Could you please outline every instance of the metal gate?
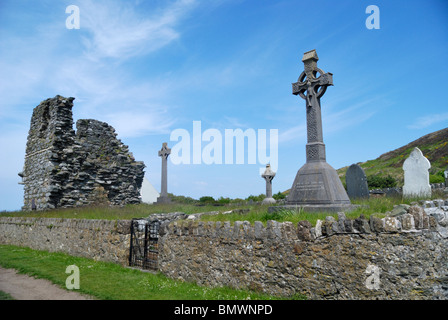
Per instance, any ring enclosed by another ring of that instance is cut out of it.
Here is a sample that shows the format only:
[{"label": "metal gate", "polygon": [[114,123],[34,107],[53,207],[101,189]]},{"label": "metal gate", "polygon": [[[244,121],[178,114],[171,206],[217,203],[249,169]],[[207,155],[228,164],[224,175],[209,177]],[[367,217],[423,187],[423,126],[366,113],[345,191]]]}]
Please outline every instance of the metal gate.
[{"label": "metal gate", "polygon": [[130,244],[129,265],[143,269],[158,270],[158,236],[160,223],[157,221],[150,221],[143,219],[133,219],[131,223],[131,235]]}]

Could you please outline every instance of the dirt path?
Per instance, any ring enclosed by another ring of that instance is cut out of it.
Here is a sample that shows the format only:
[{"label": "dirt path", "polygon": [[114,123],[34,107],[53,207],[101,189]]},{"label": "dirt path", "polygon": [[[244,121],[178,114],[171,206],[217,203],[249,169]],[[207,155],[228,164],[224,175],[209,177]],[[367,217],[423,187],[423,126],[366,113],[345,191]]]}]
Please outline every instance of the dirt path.
[{"label": "dirt path", "polygon": [[16,300],[92,300],[92,298],[74,291],[68,291],[60,288],[47,280],[34,278],[23,274],[18,274],[16,270],[0,268],[0,290],[9,294]]}]

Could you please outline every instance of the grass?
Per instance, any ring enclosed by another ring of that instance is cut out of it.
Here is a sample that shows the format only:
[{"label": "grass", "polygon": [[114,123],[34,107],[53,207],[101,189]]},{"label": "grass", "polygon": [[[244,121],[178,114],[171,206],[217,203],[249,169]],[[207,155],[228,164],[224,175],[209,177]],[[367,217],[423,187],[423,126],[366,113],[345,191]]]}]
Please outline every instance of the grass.
[{"label": "grass", "polygon": [[7,293],[6,293],[2,291],[0,291],[0,300],[15,300],[12,296]]},{"label": "grass", "polygon": [[[360,163],[358,163],[364,170],[366,176],[379,175],[383,177],[390,175],[397,180],[398,184],[397,186],[403,186],[404,180],[403,162],[407,159],[416,145],[417,140],[416,140],[410,144],[394,150],[375,159]],[[445,136],[439,135],[419,141],[418,146],[424,155],[430,160],[431,164],[430,175],[434,175],[440,171],[444,171],[448,163],[448,142]],[[337,171],[344,184],[345,181],[345,176],[348,166],[337,170]]]},{"label": "grass", "polygon": [[[103,300],[244,300],[248,299],[255,300],[288,299],[285,297],[278,297],[247,290],[238,290],[226,287],[210,288],[183,281],[170,279],[159,273],[155,274],[123,267],[113,263],[101,262],[79,257],[75,257],[62,253],[52,253],[45,251],[32,250],[28,248],[6,245],[0,245],[0,265],[4,268],[13,268],[22,273],[36,277],[46,279],[65,289],[65,281],[70,274],[64,273],[68,265],[75,265],[79,268],[80,280],[80,289],[75,291]],[[293,296],[299,298],[304,299],[304,297]]]},{"label": "grass", "polygon": [[214,206],[212,205],[202,206],[190,204],[160,204],[154,205],[144,204],[109,207],[105,206],[80,207],[76,208],[65,208],[40,211],[22,211],[0,212],[0,217],[32,217],[55,218],[80,219],[94,219],[117,220],[128,220],[135,218],[147,217],[151,214],[158,213],[181,212],[188,214],[215,211],[222,211],[231,210],[231,208],[235,208],[238,206]]},{"label": "grass", "polygon": [[[313,213],[301,211],[282,210],[274,213],[268,213],[266,206],[254,206],[250,208],[248,213],[239,213],[211,215],[205,215],[201,217],[201,221],[248,221],[252,223],[256,221],[262,221],[265,225],[268,220],[275,220],[281,222],[289,221],[295,224],[300,221],[307,220],[314,226],[317,220],[324,220],[326,216],[332,216],[337,218],[337,213],[319,212]],[[352,204],[359,205],[355,210],[345,213],[346,217],[352,219],[358,218],[362,213],[368,220],[371,215],[381,218],[385,217],[388,211],[392,211],[395,205],[404,204],[411,204],[420,200],[427,200],[427,198],[411,198],[391,197],[380,197],[376,198],[372,197],[367,199],[352,200]],[[446,197],[441,193],[434,192],[431,198],[434,199]]]},{"label": "grass", "polygon": [[[222,206],[218,206],[210,205],[202,206],[191,204],[182,204],[170,203],[172,204],[154,205],[143,204],[135,205],[129,205],[121,207],[87,207],[58,209],[43,211],[29,211],[1,212],[0,217],[37,217],[52,218],[85,219],[125,220],[134,218],[147,217],[151,214],[158,213],[181,212],[188,214],[216,211],[220,214],[212,215],[202,215],[201,221],[248,221],[253,224],[256,221],[262,221],[265,225],[268,220],[275,220],[280,222],[289,221],[296,223],[303,220],[309,220],[314,226],[318,219],[323,220],[330,215],[336,218],[338,214],[325,212],[310,213],[302,211],[298,212],[288,210],[284,210],[274,213],[268,213],[268,206],[262,205],[239,205],[233,204]],[[418,198],[382,197],[376,198],[372,197],[368,199],[353,200],[352,203],[359,206],[354,210],[345,214],[349,218],[357,218],[362,214],[368,219],[372,214],[381,218],[385,216],[387,212],[392,210],[394,206],[402,203],[409,204],[423,199]],[[441,192],[433,192],[431,199],[443,198],[447,197]],[[231,213],[224,213],[227,211],[235,211]]]}]

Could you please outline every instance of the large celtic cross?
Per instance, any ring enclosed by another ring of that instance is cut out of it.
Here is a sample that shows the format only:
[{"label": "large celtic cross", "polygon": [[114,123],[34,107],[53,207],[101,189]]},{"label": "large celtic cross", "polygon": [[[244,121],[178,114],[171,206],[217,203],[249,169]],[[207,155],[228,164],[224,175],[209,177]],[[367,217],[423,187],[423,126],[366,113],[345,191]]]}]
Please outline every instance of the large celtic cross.
[{"label": "large celtic cross", "polygon": [[307,137],[306,154],[307,162],[312,161],[326,161],[325,150],[325,146],[323,140],[322,124],[320,98],[323,96],[328,86],[332,86],[333,82],[332,73],[325,73],[324,71],[317,67],[318,56],[315,50],[312,50],[305,53],[302,60],[304,64],[304,70],[299,77],[297,82],[292,84],[293,94],[301,97],[306,100],[307,130]]}]

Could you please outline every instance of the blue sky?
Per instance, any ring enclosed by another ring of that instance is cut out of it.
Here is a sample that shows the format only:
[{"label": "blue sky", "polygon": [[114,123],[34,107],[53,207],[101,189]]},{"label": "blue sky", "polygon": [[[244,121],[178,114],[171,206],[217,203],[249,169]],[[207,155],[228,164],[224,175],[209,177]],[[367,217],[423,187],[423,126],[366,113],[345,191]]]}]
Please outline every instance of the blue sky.
[{"label": "blue sky", "polygon": [[[323,131],[328,163],[336,169],[358,162],[369,160],[429,133],[448,126],[448,110],[446,101],[448,65],[448,2],[432,0],[413,1],[395,0],[282,1],[254,0],[101,1],[50,0],[46,1],[0,0],[0,188],[0,210],[17,210],[22,206],[23,190],[17,173],[23,169],[26,140],[33,108],[43,100],[58,95],[74,97],[74,119],[92,118],[110,123],[137,159],[146,162],[146,178],[160,191],[161,159],[156,155],[165,141],[171,148],[178,142],[169,140],[174,129],[184,129],[193,134],[193,121],[201,121],[202,130],[215,129],[224,134],[224,129],[278,129],[278,169],[273,184],[273,193],[290,188],[298,169],[305,163],[306,128],[305,123],[305,101],[291,94],[291,83],[296,81],[303,69],[302,57],[304,52],[315,48],[319,57],[318,67],[333,74],[334,84],[322,98]],[[204,196],[240,198],[265,192],[265,184],[258,172],[265,164],[175,164],[168,162],[168,192],[197,198]],[[80,29],[66,29],[66,8],[74,4],[80,9]],[[373,4],[379,8],[380,29],[366,29],[366,7]]]}]

